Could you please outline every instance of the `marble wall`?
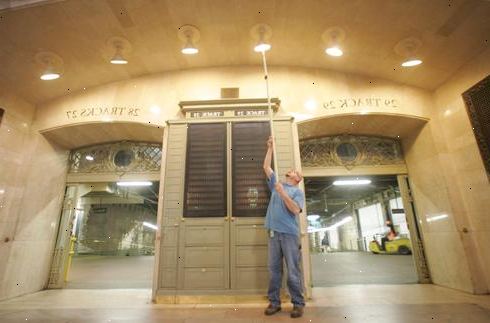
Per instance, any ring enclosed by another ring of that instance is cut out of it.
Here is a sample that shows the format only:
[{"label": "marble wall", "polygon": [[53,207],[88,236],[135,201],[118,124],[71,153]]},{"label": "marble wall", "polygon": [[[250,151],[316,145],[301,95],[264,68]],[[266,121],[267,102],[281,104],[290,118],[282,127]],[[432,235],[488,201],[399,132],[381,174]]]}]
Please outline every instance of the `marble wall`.
[{"label": "marble wall", "polygon": [[472,61],[468,63],[433,93],[434,107],[431,111],[429,123],[418,133],[403,141],[405,154],[420,223],[423,230],[425,248],[429,265],[434,283],[474,293],[488,293],[490,289],[490,254],[487,249],[490,244],[490,218],[487,213],[490,208],[490,186],[469,120],[461,94],[490,73],[490,50],[486,50]]},{"label": "marble wall", "polygon": [[461,94],[490,74],[490,50],[489,48],[462,68],[443,85],[437,89],[434,95],[435,107],[432,117],[434,123],[433,136],[438,148],[450,203],[452,208],[455,226],[463,245],[464,251],[468,258],[474,291],[478,293],[490,293],[490,253],[487,248],[490,244],[490,217],[488,211],[490,207],[490,180],[487,176]]},{"label": "marble wall", "polygon": [[412,193],[414,197],[419,226],[422,230],[426,258],[431,274],[432,281],[436,284],[470,292],[474,292],[468,265],[469,260],[463,248],[459,233],[456,228],[453,217],[453,210],[448,192],[447,183],[443,168],[443,158],[438,151],[438,147],[432,135],[434,122],[430,121],[421,131],[402,141],[410,180]]},{"label": "marble wall", "polygon": [[6,110],[0,130],[0,290],[0,300],[40,290],[46,285],[57,229],[65,183],[67,153],[48,142],[37,132],[32,130],[32,122],[35,115],[34,106],[11,94],[0,93],[0,106]]}]

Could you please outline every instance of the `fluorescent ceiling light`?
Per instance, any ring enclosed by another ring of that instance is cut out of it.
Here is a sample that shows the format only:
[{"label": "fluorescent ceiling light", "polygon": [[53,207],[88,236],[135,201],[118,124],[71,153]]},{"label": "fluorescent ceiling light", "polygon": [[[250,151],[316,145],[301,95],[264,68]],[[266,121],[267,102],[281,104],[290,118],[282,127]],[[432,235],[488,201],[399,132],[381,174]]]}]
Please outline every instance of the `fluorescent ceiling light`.
[{"label": "fluorescent ceiling light", "polygon": [[325,50],[325,51],[329,56],[338,57],[342,56],[343,55],[343,51],[340,48],[336,47],[330,47]]},{"label": "fluorescent ceiling light", "polygon": [[153,184],[149,181],[129,181],[127,182],[117,182],[117,186],[123,186],[127,187],[132,186],[150,186]]},{"label": "fluorescent ceiling light", "polygon": [[323,232],[330,231],[334,230],[343,225],[353,220],[352,216],[349,216],[332,225],[328,227],[322,228],[318,228],[308,227],[308,233],[319,232]]},{"label": "fluorescent ceiling light", "polygon": [[143,222],[143,225],[147,227],[152,229],[157,230],[158,227],[155,225],[148,222]]},{"label": "fluorescent ceiling light", "polygon": [[411,67],[419,65],[423,62],[422,61],[418,59],[412,59],[408,60],[402,63],[401,66],[406,67]]},{"label": "fluorescent ceiling light", "polygon": [[363,179],[359,180],[357,179],[355,180],[340,180],[334,181],[333,185],[338,186],[357,185],[366,185],[371,183],[371,180]]},{"label": "fluorescent ceiling light", "polygon": [[314,221],[320,218],[320,216],[318,215],[308,215],[307,218],[308,220],[313,221]]},{"label": "fluorescent ceiling light", "polygon": [[262,52],[269,51],[271,49],[271,45],[267,43],[263,42],[259,42],[254,48],[254,51],[257,52]]},{"label": "fluorescent ceiling light", "polygon": [[449,217],[448,216],[447,214],[443,214],[441,215],[429,217],[427,218],[427,222],[431,222],[438,221]]}]

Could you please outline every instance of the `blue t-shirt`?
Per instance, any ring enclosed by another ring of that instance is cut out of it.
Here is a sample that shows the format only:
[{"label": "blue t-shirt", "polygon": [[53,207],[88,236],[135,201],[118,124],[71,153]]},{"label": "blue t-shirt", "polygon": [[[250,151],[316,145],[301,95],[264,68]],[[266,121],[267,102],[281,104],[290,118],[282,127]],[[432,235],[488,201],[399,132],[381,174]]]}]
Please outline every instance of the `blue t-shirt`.
[{"label": "blue t-shirt", "polygon": [[[265,228],[278,232],[291,234],[299,236],[299,226],[295,214],[289,211],[285,203],[275,189],[275,185],[277,180],[275,173],[272,173],[271,178],[266,180],[271,191],[271,196],[267,211],[265,222]],[[301,190],[296,186],[285,183],[282,184],[289,197],[302,209],[304,205],[304,196]]]}]

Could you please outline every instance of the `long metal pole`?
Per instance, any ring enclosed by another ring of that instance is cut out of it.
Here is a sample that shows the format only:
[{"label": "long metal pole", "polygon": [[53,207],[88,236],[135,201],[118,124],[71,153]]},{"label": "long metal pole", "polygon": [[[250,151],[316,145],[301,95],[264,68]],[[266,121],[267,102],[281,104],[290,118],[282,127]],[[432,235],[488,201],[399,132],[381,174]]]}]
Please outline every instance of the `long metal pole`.
[{"label": "long metal pole", "polygon": [[278,179],[279,178],[277,161],[276,150],[273,121],[273,112],[271,104],[271,100],[269,90],[269,80],[265,51],[261,51],[264,71],[264,77],[266,85],[267,100],[268,106],[268,111],[270,127],[270,131],[273,141],[273,146],[272,144],[273,152],[273,160],[274,172],[276,175],[276,179]]}]

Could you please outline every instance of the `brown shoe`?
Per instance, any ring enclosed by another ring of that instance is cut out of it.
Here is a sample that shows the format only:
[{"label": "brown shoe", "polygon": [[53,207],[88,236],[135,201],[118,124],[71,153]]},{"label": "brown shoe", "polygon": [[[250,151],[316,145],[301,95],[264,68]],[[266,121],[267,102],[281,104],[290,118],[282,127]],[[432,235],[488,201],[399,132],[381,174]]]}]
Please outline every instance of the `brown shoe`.
[{"label": "brown shoe", "polygon": [[291,318],[298,318],[302,316],[304,311],[304,307],[300,306],[298,306],[294,305],[290,315]]},{"label": "brown shoe", "polygon": [[269,316],[274,314],[282,310],[280,306],[275,306],[271,304],[270,303],[266,309],[265,308],[264,314]]}]

